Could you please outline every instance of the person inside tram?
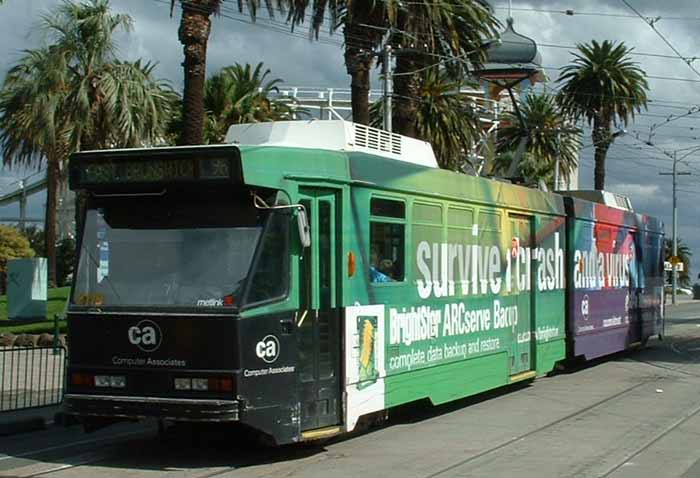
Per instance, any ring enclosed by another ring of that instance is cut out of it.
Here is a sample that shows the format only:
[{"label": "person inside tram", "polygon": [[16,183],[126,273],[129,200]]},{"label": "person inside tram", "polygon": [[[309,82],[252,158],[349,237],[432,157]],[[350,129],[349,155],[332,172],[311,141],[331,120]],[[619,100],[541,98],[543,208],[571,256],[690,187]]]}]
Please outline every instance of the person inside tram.
[{"label": "person inside tram", "polygon": [[381,259],[379,252],[379,246],[373,245],[371,249],[370,266],[369,270],[370,274],[370,281],[374,283],[382,283],[395,282],[391,275],[393,267],[393,262],[389,259]]}]

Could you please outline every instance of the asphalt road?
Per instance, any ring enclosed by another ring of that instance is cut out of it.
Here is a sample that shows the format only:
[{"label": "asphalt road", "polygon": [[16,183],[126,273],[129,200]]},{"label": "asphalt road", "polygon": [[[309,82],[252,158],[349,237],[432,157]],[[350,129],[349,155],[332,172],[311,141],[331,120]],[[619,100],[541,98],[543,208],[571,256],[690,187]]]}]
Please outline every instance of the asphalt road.
[{"label": "asphalt road", "polygon": [[224,429],[195,429],[175,427],[159,440],[155,423],[121,424],[87,436],[77,427],[58,428],[0,439],[0,477],[188,477],[359,477],[499,477],[540,478],[558,477],[667,478],[700,478],[700,303],[683,303],[668,310],[667,336],[663,343],[653,339],[645,349],[605,359],[572,372],[561,373],[535,382],[440,407],[413,406],[397,411],[385,427],[322,445],[301,445],[262,450],[246,442],[246,438]]}]

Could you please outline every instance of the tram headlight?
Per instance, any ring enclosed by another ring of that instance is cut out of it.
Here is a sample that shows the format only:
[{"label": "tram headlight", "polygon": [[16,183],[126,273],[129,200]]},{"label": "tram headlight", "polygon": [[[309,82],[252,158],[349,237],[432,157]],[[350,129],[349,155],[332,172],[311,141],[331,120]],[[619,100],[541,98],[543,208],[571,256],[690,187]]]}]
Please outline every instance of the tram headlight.
[{"label": "tram headlight", "polygon": [[126,380],[125,376],[96,375],[95,375],[94,379],[94,383],[95,387],[106,388],[124,388],[126,385]]},{"label": "tram headlight", "polygon": [[208,381],[210,381],[206,378],[193,378],[192,381],[192,390],[201,391],[208,391],[209,387],[208,386]]},{"label": "tram headlight", "polygon": [[191,390],[192,388],[192,379],[188,378],[175,378],[174,380],[174,384],[175,390]]}]

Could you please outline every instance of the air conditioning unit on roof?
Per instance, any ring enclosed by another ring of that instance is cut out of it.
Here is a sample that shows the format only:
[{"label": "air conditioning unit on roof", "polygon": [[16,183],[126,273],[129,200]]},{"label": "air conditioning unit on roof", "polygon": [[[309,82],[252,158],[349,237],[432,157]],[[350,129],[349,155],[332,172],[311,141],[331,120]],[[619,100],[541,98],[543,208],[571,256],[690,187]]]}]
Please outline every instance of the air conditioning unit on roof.
[{"label": "air conditioning unit on roof", "polygon": [[229,128],[225,142],[230,144],[278,146],[318,149],[351,152],[362,152],[432,168],[439,168],[432,147],[429,143],[364,125],[338,120],[311,120],[309,121],[286,121],[233,125]]}]

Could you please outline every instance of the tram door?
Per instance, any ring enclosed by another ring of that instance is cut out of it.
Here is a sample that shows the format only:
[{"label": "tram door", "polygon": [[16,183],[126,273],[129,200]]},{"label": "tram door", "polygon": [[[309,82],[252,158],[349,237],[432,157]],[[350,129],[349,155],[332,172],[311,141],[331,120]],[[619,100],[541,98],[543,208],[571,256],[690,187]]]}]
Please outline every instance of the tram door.
[{"label": "tram door", "polygon": [[510,215],[510,224],[513,237],[517,239],[513,260],[516,261],[513,268],[514,290],[518,291],[516,302],[517,306],[517,323],[511,326],[513,333],[510,354],[510,371],[511,375],[527,372],[533,369],[533,355],[535,340],[534,332],[533,295],[535,291],[537,272],[536,265],[530,251],[534,250],[533,231],[533,223],[531,218],[524,216],[518,216]]},{"label": "tram door", "polygon": [[302,191],[302,203],[306,209],[310,224],[311,246],[305,249],[300,262],[301,290],[300,307],[297,324],[299,359],[299,386],[301,406],[301,430],[308,430],[340,424],[340,301],[338,276],[340,272],[338,256],[342,231],[338,212],[339,198],[335,191],[328,189],[304,189]]}]

